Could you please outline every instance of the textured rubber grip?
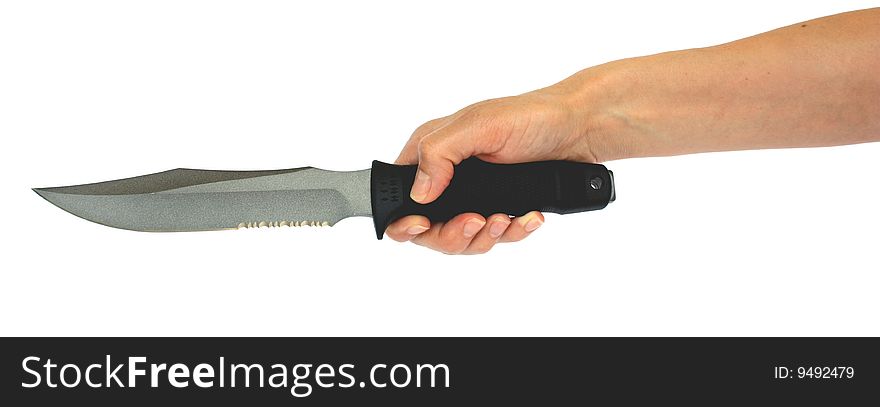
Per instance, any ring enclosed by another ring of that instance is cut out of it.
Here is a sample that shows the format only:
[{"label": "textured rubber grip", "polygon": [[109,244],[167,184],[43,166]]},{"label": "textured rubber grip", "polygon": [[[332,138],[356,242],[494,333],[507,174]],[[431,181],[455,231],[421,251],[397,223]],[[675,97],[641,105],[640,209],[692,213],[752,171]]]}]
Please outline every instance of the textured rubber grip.
[{"label": "textured rubber grip", "polygon": [[602,209],[615,199],[613,175],[604,165],[561,161],[549,161],[513,164],[493,164],[474,158],[469,158],[456,166],[451,183],[438,199],[428,204],[421,204],[412,200],[409,195],[417,169],[416,165],[400,166],[373,160],[371,174],[371,206],[377,238],[381,240],[388,225],[401,217],[414,214],[427,216],[432,222],[446,221],[461,213],[474,212],[486,216],[498,213],[519,216],[534,210],[564,214]]}]

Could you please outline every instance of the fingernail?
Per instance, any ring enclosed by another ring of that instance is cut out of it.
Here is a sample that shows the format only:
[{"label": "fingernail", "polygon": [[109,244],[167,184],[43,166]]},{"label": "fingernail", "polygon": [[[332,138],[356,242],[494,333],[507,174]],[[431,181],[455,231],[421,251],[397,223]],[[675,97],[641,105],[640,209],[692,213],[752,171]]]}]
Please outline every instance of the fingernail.
[{"label": "fingernail", "polygon": [[477,219],[471,219],[466,222],[463,230],[463,234],[465,238],[469,238],[473,237],[476,233],[480,231],[485,224],[485,222],[481,220]]},{"label": "fingernail", "polygon": [[543,223],[538,217],[535,216],[531,218],[533,219],[528,220],[523,229],[527,232],[531,232],[539,228]]},{"label": "fingernail", "polygon": [[489,235],[493,238],[497,238],[501,236],[505,231],[509,225],[511,221],[505,221],[500,219],[498,220],[494,220],[490,226],[489,231]]},{"label": "fingernail", "polygon": [[406,233],[412,235],[417,235],[429,229],[427,227],[420,225],[411,225],[413,226],[409,226],[406,230]]},{"label": "fingernail", "polygon": [[426,198],[431,186],[431,181],[429,175],[422,171],[423,170],[418,170],[412,187],[410,196],[414,201],[421,202]]}]

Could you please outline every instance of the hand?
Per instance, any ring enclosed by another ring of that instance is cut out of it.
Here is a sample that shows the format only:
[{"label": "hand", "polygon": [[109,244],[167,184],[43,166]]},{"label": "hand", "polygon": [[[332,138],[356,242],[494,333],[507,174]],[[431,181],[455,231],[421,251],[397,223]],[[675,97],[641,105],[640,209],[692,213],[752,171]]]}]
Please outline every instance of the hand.
[{"label": "hand", "polygon": [[[397,164],[418,164],[419,168],[411,192],[412,199],[420,203],[429,203],[436,199],[449,184],[454,174],[454,165],[471,156],[493,163],[513,163],[546,160],[571,160],[589,162],[596,161],[582,137],[585,128],[579,114],[566,102],[565,93],[548,88],[518,96],[485,101],[467,107],[452,115],[427,122],[415,131],[396,160]],[[476,254],[488,252],[497,242],[513,242],[522,240],[544,223],[543,215],[536,211],[514,219],[503,213],[495,214],[487,218],[475,213],[463,213],[446,222],[431,223],[426,217],[414,215],[402,218],[391,224],[386,231],[387,235],[396,241],[409,241],[449,254]]]}]

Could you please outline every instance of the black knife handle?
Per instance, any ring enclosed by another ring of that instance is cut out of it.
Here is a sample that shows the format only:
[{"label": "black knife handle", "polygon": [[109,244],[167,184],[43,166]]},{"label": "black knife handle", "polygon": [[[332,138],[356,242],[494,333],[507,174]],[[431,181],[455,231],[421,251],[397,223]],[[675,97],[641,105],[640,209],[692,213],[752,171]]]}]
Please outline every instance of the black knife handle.
[{"label": "black knife handle", "polygon": [[561,161],[549,161],[513,164],[500,164],[488,163],[476,158],[469,158],[455,167],[453,179],[447,188],[438,199],[428,204],[420,204],[410,199],[410,192],[417,169],[416,165],[395,165],[373,160],[371,172],[371,206],[377,238],[381,240],[388,225],[399,218],[409,215],[424,215],[433,222],[446,221],[461,213],[472,212],[487,216],[497,213],[520,216],[534,210],[564,214],[602,209],[615,199],[613,175],[604,165]]}]

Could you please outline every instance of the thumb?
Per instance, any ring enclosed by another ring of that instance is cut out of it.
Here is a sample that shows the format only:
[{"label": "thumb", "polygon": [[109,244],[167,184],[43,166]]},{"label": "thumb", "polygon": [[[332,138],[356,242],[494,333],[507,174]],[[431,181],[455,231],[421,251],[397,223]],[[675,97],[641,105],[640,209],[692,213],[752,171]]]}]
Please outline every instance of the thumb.
[{"label": "thumb", "polygon": [[474,137],[471,130],[463,126],[449,125],[423,138],[418,145],[418,168],[410,195],[414,201],[424,204],[432,202],[439,197],[449,184],[453,176],[455,166],[465,159],[480,152],[476,141],[479,137]]}]

